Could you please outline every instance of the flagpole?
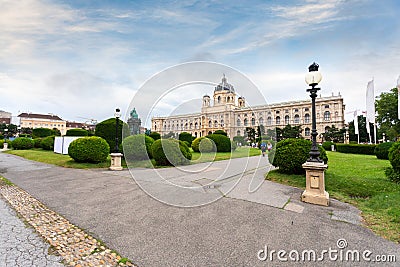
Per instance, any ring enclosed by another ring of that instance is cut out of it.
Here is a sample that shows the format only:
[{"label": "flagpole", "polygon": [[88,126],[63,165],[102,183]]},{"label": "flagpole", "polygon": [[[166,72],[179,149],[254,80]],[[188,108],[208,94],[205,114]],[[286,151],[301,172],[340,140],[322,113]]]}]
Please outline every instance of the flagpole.
[{"label": "flagpole", "polygon": [[373,126],[374,124],[374,143],[377,144],[376,135],[377,137],[376,131],[377,127],[376,129],[376,125],[374,122]]}]

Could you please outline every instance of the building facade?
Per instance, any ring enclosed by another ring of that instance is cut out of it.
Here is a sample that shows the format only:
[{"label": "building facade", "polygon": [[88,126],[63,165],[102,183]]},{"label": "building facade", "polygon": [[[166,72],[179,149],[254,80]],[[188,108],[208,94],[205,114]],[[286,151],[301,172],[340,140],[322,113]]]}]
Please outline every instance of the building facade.
[{"label": "building facade", "polygon": [[52,114],[42,114],[26,113],[22,113],[18,116],[20,120],[20,127],[27,128],[47,128],[51,129],[55,128],[59,130],[61,132],[61,136],[66,134],[66,121],[61,119],[59,116]]},{"label": "building facade", "polygon": [[12,114],[9,112],[5,112],[7,111],[0,110],[0,123],[3,124],[7,124],[7,125],[11,124],[11,120]]},{"label": "building facade", "polygon": [[[293,126],[301,126],[302,131],[301,135],[305,138],[310,139],[312,126],[311,99],[300,101],[293,101],[278,103],[269,105],[251,106],[253,107],[246,106],[245,97],[237,97],[234,87],[228,83],[226,77],[223,76],[221,83],[215,87],[213,95],[213,101],[209,95],[203,96],[203,102],[200,113],[196,113],[164,117],[153,117],[152,122],[151,131],[159,132],[162,136],[171,132],[178,134],[182,132],[188,132],[197,137],[205,136],[217,130],[222,130],[226,132],[231,139],[235,136],[242,136],[246,135],[246,127],[256,127],[262,125],[267,129],[282,128],[289,124]],[[316,97],[316,114],[317,130],[319,134],[323,133],[329,128],[333,126],[339,129],[345,127],[344,113],[345,107],[342,96],[340,94],[327,97]],[[322,138],[318,136],[319,142]]]}]

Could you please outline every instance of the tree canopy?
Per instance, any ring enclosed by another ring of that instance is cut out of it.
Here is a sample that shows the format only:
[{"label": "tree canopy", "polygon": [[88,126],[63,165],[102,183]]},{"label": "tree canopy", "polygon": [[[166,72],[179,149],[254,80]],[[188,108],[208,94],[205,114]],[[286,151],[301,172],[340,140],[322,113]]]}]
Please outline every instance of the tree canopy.
[{"label": "tree canopy", "polygon": [[397,88],[393,88],[388,92],[384,92],[380,94],[378,98],[375,102],[376,110],[378,114],[376,120],[379,126],[380,126],[379,135],[382,135],[382,133],[386,133],[387,139],[392,140],[396,139],[400,134],[400,121],[398,118],[398,95]]}]

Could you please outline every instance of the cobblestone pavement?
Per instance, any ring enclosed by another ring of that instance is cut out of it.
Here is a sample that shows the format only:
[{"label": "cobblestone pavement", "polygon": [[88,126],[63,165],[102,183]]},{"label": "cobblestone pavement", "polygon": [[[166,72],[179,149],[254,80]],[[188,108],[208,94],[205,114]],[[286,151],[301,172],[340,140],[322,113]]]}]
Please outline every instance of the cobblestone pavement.
[{"label": "cobblestone pavement", "polygon": [[16,214],[15,211],[10,208],[4,200],[0,196],[0,266],[5,267],[15,267],[19,266],[24,267],[34,266],[43,267],[53,267],[65,266],[61,263],[62,257],[49,254],[49,248],[50,246],[35,233],[33,229],[26,226]]}]

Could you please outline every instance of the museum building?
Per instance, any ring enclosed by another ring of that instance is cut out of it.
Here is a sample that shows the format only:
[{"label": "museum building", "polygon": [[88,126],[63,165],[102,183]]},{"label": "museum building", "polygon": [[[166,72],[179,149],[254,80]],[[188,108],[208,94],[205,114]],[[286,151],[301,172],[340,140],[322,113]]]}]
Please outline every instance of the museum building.
[{"label": "museum building", "polygon": [[[234,86],[228,83],[224,74],[221,82],[215,87],[212,101],[210,96],[204,95],[200,114],[196,113],[163,117],[152,117],[151,131],[159,132],[162,136],[171,132],[177,134],[184,132],[188,132],[197,137],[205,136],[217,130],[222,130],[226,132],[231,139],[235,136],[242,136],[246,135],[246,127],[255,127],[262,125],[267,129],[271,129],[276,127],[283,128],[289,124],[293,126],[300,125],[302,130],[301,134],[304,138],[311,139],[311,99],[299,101],[291,101],[266,105],[252,106],[247,106],[244,97],[237,97]],[[342,97],[339,92],[338,96],[320,97],[316,97],[316,120],[317,132],[320,134],[324,132],[334,125],[338,129],[345,127],[344,113],[345,107]],[[320,136],[316,140],[321,141]]]}]

